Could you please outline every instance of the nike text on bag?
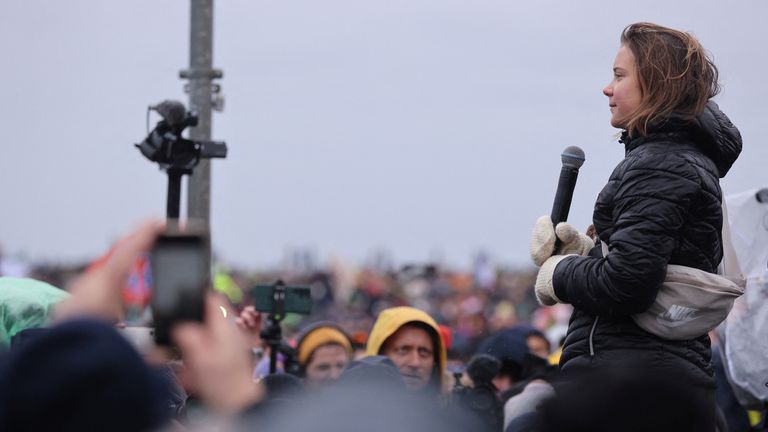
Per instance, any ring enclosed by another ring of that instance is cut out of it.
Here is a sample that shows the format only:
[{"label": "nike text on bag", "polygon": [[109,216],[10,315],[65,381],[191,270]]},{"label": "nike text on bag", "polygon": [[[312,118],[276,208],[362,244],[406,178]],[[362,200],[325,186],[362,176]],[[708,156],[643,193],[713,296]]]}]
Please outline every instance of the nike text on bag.
[{"label": "nike text on bag", "polygon": [[725,320],[733,305],[734,300],[744,293],[743,279],[734,280],[694,268],[676,265],[668,265],[666,278],[652,306],[645,312],[631,316],[637,325],[648,332],[665,339],[676,340],[688,340],[704,335]]}]

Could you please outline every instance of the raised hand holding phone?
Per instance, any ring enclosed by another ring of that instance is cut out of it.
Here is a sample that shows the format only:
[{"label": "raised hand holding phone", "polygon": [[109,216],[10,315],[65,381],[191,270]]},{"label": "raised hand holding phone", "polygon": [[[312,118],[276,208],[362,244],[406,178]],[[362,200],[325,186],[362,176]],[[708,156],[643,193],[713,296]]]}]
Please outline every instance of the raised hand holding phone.
[{"label": "raised hand holding phone", "polygon": [[180,231],[169,229],[157,238],[150,256],[150,262],[152,278],[152,297],[151,306],[154,325],[156,342],[161,345],[169,345],[171,328],[178,323],[186,321],[202,322],[204,318],[204,295],[211,285],[210,269],[208,268],[209,238],[206,232],[197,230]]}]

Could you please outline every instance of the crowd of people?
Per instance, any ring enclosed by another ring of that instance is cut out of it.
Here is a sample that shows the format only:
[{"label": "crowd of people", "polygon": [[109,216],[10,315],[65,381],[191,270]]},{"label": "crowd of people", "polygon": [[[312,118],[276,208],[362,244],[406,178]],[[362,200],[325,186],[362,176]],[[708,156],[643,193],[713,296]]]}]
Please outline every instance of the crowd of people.
[{"label": "crowd of people", "polygon": [[[498,431],[561,430],[616,430],[616,424],[634,424],[638,430],[701,430],[695,420],[703,418],[695,405],[682,404],[686,386],[663,381],[663,375],[626,374],[608,369],[580,378],[576,389],[561,377],[557,365],[571,306],[541,307],[532,300],[535,271],[489,272],[482,265],[467,273],[443,271],[436,267],[405,268],[387,275],[367,269],[358,272],[346,298],[339,297],[332,272],[263,274],[249,281],[234,272],[232,284],[250,286],[280,277],[315,288],[314,312],[285,324],[285,340],[292,349],[277,356],[276,373],[270,374],[270,348],[262,336],[267,314],[255,310],[248,287],[241,294],[211,294],[205,324],[187,324],[174,334],[177,346],[174,354],[133,346],[110,324],[126,318],[125,302],[129,276],[162,223],[139,229],[111,251],[108,259],[69,282],[67,292],[31,278],[0,277],[6,306],[16,303],[35,310],[34,319],[4,328],[4,343],[13,347],[3,363],[2,386],[24,391],[6,392],[0,408],[3,430],[98,430],[205,430],[219,426],[237,430],[292,430],[303,427],[329,429],[474,430]],[[647,397],[656,413],[653,424],[640,424],[647,416],[643,410],[625,411]],[[550,423],[540,423],[544,412]],[[589,390],[580,386],[589,379]]]},{"label": "crowd of people", "polygon": [[[270,422],[271,428],[290,427],[281,423],[297,416],[276,416],[279,411],[297,404],[308,405],[306,422],[335,422],[305,400],[338,391],[333,400],[344,401],[358,391],[366,391],[365,399],[375,399],[368,391],[382,392],[382,404],[401,405],[400,393],[409,394],[430,414],[414,423],[446,421],[442,413],[456,389],[462,389],[464,403],[457,413],[483,399],[468,390],[477,391],[482,387],[471,384],[474,368],[463,374],[467,360],[480,351],[491,355],[491,374],[477,380],[489,388],[488,396],[507,390],[525,373],[546,369],[552,344],[544,333],[521,323],[515,310],[539,310],[532,298],[532,272],[477,278],[488,269],[466,274],[441,271],[431,265],[415,272],[412,267],[390,274],[361,270],[346,299],[339,298],[334,279],[328,273],[263,275],[247,284],[235,273],[232,283],[251,287],[265,278],[292,277],[294,283],[306,283],[323,296],[314,296],[314,313],[285,326],[285,339],[293,350],[278,355],[277,373],[270,374],[269,347],[262,337],[266,315],[255,310],[247,288],[239,295],[210,295],[205,324],[184,325],[174,336],[181,355],[134,348],[108,322],[125,323],[125,294],[130,288],[130,275],[162,224],[149,224],[129,236],[81,276],[67,284],[67,292],[33,279],[4,277],[2,283],[36,298],[14,300],[27,315],[35,308],[35,319],[8,327],[4,343],[12,348],[3,365],[14,372],[5,376],[7,388],[25,387],[50,394],[49,399],[36,393],[14,394],[2,416],[8,428],[34,430],[56,420],[61,428],[88,428],[121,409],[145,391],[153,394],[135,408],[133,420],[147,422],[144,426],[173,419],[179,427],[201,426],[214,412],[236,417],[235,423]],[[87,407],[76,407],[80,402],[109,405],[92,423],[62,419]],[[31,379],[38,364],[27,360],[32,349],[40,361],[53,362],[49,371],[70,378],[61,384],[44,375]],[[57,399],[80,387],[91,396],[82,400],[75,398],[55,409]],[[101,393],[131,383],[136,394],[121,391],[109,397]],[[127,422],[109,428],[135,430],[137,423]],[[456,415],[457,425],[479,420]],[[112,380],[108,375],[124,367],[126,373]],[[49,416],[35,418],[34,412],[54,410]],[[503,412],[497,409],[496,425],[500,430]],[[225,319],[222,307],[237,319]],[[423,300],[422,308],[407,306]],[[415,406],[410,404],[398,408],[408,411]],[[209,355],[217,352],[219,364]],[[26,403],[33,403],[28,409],[18,409]],[[66,368],[77,368],[79,376]],[[214,381],[214,390],[206,389]],[[103,382],[93,382],[100,375]]]},{"label": "crowd of people", "polygon": [[[216,271],[214,278],[214,290],[225,295],[234,309],[240,310],[254,303],[253,288],[260,284],[272,284],[280,280],[292,285],[306,286],[311,289],[313,304],[311,315],[289,314],[283,323],[284,332],[289,339],[293,339],[305,324],[328,319],[337,323],[351,336],[356,346],[364,345],[368,332],[379,312],[389,307],[411,305],[428,313],[444,326],[451,329],[450,357],[465,360],[474,353],[483,337],[518,324],[530,324],[547,333],[550,344],[556,345],[564,335],[571,309],[566,305],[555,308],[542,307],[537,302],[532,289],[537,270],[532,266],[509,268],[492,264],[485,254],[478,254],[469,270],[455,270],[435,264],[404,265],[399,267],[366,265],[359,268],[334,262],[326,266],[288,265],[279,269],[266,269],[251,272],[232,268]],[[30,267],[28,276],[65,288],[74,281],[78,272],[89,266],[85,265],[54,266],[41,264]],[[139,273],[136,278],[144,278],[148,269],[140,264],[132,267],[132,273]],[[147,295],[136,295],[134,301],[141,310],[146,306]],[[142,323],[141,313],[135,313],[128,323]],[[137,289],[129,286],[126,290],[128,296]]]},{"label": "crowd of people", "polygon": [[[0,430],[100,430],[131,431],[160,430],[354,430],[531,432],[578,431],[715,431],[766,430],[765,400],[753,393],[747,408],[743,387],[734,386],[724,342],[712,330],[727,314],[747,282],[732,265],[733,251],[719,183],[739,156],[742,144],[739,131],[711,99],[718,93],[717,70],[699,42],[690,34],[649,23],[635,23],[623,31],[610,82],[603,91],[627,152],[596,201],[592,226],[584,232],[546,216],[535,222],[530,247],[536,269],[506,270],[495,268],[479,254],[470,272],[453,271],[436,265],[372,266],[355,272],[334,262],[326,268],[267,272],[255,275],[217,270],[203,299],[191,306],[204,308],[203,319],[176,321],[164,339],[152,344],[152,328],[144,327],[149,295],[147,256],[167,225],[159,220],[145,223],[116,244],[106,255],[79,271],[58,273],[41,267],[34,275],[67,288],[65,292],[43,281],[0,277],[1,344],[0,365]],[[252,293],[254,285],[279,281],[310,286],[313,311],[306,315],[261,310]],[[697,310],[701,288],[720,297],[709,309]],[[765,351],[749,361],[764,364]],[[673,289],[682,294],[667,303]],[[740,305],[739,317],[751,312]]]}]

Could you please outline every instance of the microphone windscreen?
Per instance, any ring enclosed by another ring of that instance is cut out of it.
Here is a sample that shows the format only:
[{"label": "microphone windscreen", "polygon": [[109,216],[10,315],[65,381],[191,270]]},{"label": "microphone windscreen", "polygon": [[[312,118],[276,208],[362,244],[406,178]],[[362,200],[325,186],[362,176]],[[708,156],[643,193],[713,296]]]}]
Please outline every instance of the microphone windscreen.
[{"label": "microphone windscreen", "polygon": [[187,110],[182,102],[171,100],[166,100],[149,108],[156,111],[170,126],[174,127],[182,125],[186,117]]},{"label": "microphone windscreen", "polygon": [[585,153],[580,147],[576,146],[570,146],[565,148],[561,156],[562,165],[577,169],[578,170],[583,164],[585,160]]}]

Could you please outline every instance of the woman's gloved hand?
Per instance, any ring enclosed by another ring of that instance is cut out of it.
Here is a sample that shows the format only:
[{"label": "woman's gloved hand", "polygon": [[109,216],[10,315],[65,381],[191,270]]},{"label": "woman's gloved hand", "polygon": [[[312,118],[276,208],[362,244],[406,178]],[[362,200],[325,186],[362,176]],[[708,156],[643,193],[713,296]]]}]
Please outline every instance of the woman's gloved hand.
[{"label": "woman's gloved hand", "polygon": [[[539,218],[536,222],[532,235],[530,246],[530,251],[532,259],[537,266],[541,266],[547,259],[554,255],[567,255],[571,254],[582,255],[586,255],[594,247],[595,243],[591,238],[584,234],[579,233],[573,226],[565,222],[559,223],[555,229],[550,217],[545,215]],[[555,250],[556,239],[560,239],[560,246]]]},{"label": "woman's gloved hand", "polygon": [[551,306],[557,303],[565,303],[557,297],[554,290],[553,281],[554,272],[556,267],[559,262],[568,257],[574,255],[554,255],[545,260],[542,264],[539,270],[535,284],[535,294],[540,304],[546,306]]}]

